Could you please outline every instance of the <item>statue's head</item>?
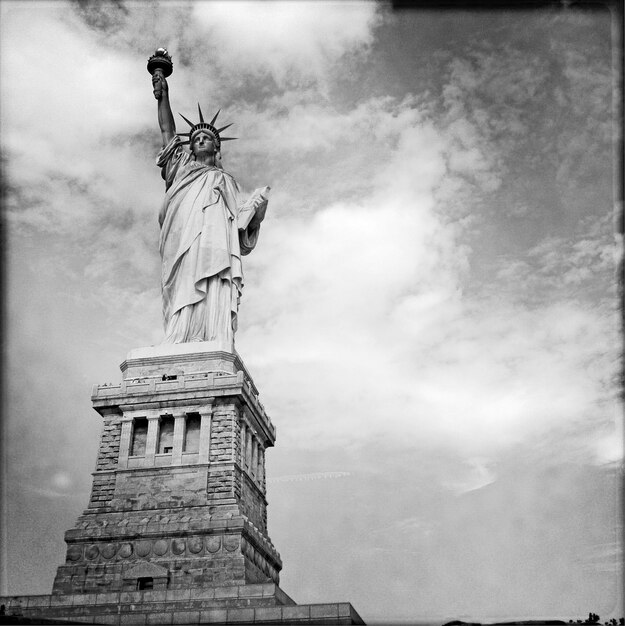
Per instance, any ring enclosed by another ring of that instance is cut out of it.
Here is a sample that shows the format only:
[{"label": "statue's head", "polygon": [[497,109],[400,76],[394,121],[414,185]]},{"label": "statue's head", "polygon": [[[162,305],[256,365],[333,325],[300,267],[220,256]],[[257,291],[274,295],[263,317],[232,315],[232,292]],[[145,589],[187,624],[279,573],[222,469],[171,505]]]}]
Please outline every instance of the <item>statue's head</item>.
[{"label": "statue's head", "polygon": [[233,124],[229,124],[221,128],[217,129],[214,124],[220,111],[218,111],[209,123],[205,122],[200,107],[198,103],[198,110],[200,119],[199,123],[195,124],[180,114],[191,128],[189,133],[180,133],[178,134],[188,136],[188,140],[182,143],[189,143],[192,153],[197,156],[197,150],[211,150],[210,154],[217,154],[220,152],[221,142],[236,139],[228,137],[220,137],[220,133]]},{"label": "statue's head", "polygon": [[220,145],[218,137],[214,134],[206,129],[198,129],[190,134],[190,139],[189,143],[191,151],[196,157],[200,153],[205,153],[211,155],[213,155],[219,151]]}]

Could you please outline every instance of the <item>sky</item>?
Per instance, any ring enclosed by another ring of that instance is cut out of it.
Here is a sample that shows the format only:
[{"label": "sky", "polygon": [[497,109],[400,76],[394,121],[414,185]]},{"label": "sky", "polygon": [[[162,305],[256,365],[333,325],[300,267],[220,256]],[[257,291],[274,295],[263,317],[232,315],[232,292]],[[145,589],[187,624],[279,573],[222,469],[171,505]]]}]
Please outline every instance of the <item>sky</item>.
[{"label": "sky", "polygon": [[222,162],[246,191],[269,184],[273,193],[257,247],[244,261],[245,280],[236,343],[279,435],[267,455],[269,535],[282,557],[281,587],[299,603],[350,601],[367,622],[425,620],[578,619],[593,611],[604,619],[621,616],[623,435],[619,386],[620,349],[617,273],[623,239],[618,231],[619,21],[605,6],[580,8],[573,4],[528,10],[395,10],[385,2],[0,2],[0,53],[4,252],[3,537],[1,594],[48,593],[65,553],[63,534],[87,505],[102,421],[90,404],[91,385],[120,381],[119,365],[131,349],[162,342],[157,216],[165,189],[154,160],[161,143],[147,59],[159,45],[168,48],[175,66],[169,81],[172,109],[194,119],[198,101],[207,116],[216,110],[236,140],[223,145]]}]

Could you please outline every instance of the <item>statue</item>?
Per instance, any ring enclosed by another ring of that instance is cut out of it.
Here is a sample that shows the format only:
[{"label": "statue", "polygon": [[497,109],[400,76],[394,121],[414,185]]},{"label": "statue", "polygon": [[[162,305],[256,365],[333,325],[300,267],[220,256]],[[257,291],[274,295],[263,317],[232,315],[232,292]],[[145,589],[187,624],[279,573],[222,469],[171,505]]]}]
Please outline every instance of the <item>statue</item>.
[{"label": "statue", "polygon": [[[221,162],[221,143],[236,138],[222,137],[221,133],[232,124],[217,129],[215,124],[220,111],[207,123],[198,104],[199,121],[196,125],[181,115],[190,127],[189,133],[177,133],[169,101],[167,77],[172,73],[173,65],[166,50],[160,47],[148,62],[148,69],[152,76],[153,91],[158,104],[158,118],[163,144],[156,161],[166,185],[166,195],[159,215],[163,310],[165,330],[165,343],[214,342],[216,350],[234,351],[234,334],[236,330],[238,306],[243,285],[241,256],[251,253],[257,242],[261,223],[265,216],[269,187],[257,189],[246,202],[234,177],[223,170]],[[182,147],[189,143],[190,153]]]}]

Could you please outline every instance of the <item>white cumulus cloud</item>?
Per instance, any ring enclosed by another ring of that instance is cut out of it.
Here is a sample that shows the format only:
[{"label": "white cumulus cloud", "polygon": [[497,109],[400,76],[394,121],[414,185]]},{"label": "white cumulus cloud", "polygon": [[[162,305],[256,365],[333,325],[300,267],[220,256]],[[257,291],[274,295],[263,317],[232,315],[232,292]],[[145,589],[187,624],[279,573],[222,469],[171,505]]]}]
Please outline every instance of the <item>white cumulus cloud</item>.
[{"label": "white cumulus cloud", "polygon": [[323,80],[324,72],[331,71],[333,63],[346,53],[357,50],[371,43],[373,38],[372,29],[377,20],[376,4],[359,2],[288,2],[284,1],[242,2],[202,2],[194,5],[194,17],[197,26],[205,35],[207,43],[215,49],[226,70],[266,73],[280,81]]}]

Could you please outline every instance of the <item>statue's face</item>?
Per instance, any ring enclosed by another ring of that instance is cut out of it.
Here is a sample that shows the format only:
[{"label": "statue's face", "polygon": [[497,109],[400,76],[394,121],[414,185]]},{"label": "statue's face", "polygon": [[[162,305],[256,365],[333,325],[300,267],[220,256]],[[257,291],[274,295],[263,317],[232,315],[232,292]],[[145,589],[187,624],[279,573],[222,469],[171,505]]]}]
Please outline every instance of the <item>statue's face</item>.
[{"label": "statue's face", "polygon": [[194,139],[191,147],[192,151],[196,156],[199,154],[208,154],[213,155],[216,151],[216,144],[215,140],[213,136],[207,133],[200,132],[196,135]]}]

